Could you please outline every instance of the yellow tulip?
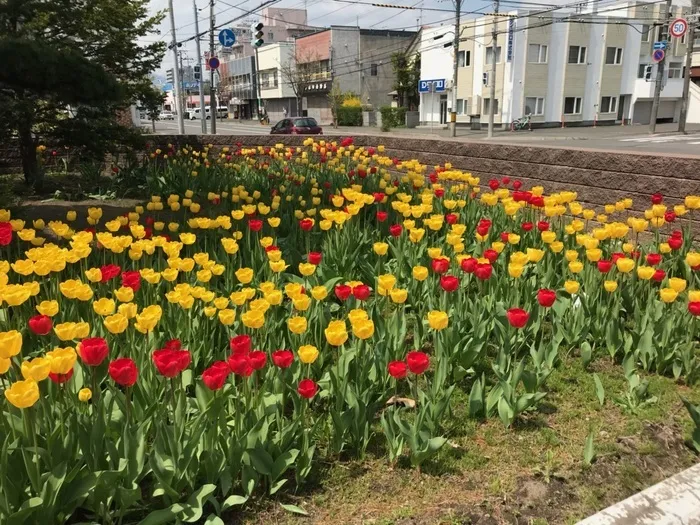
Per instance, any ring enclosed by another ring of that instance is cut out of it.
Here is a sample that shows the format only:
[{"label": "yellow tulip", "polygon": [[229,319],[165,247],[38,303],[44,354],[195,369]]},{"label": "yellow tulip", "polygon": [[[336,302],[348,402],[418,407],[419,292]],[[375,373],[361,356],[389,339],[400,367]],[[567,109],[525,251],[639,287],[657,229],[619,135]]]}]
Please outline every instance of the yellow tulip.
[{"label": "yellow tulip", "polygon": [[249,310],[241,315],[241,320],[246,328],[258,329],[263,326],[265,321],[264,312],[260,310]]},{"label": "yellow tulip", "polygon": [[[114,301],[105,297],[93,302],[93,308],[95,312],[99,315],[103,316],[107,316],[113,314],[116,310],[116,306]],[[133,299],[133,292],[132,297]]]},{"label": "yellow tulip", "polygon": [[132,303],[123,303],[118,306],[118,312],[123,315],[128,319],[132,319],[136,316],[138,312],[138,308],[136,304]]},{"label": "yellow tulip", "polygon": [[346,325],[344,321],[335,320],[330,322],[326,329],[324,331],[325,336],[328,343],[334,346],[340,346],[346,342],[348,338],[348,334],[346,329]]},{"label": "yellow tulip", "polygon": [[514,278],[518,278],[522,275],[524,268],[525,267],[521,265],[512,262],[508,264],[508,272],[510,277]]},{"label": "yellow tulip", "polygon": [[616,266],[618,270],[622,273],[628,273],[632,271],[635,267],[635,263],[633,259],[627,258],[620,258],[616,260]]},{"label": "yellow tulip", "polygon": [[391,274],[385,274],[377,277],[378,286],[388,292],[395,287],[396,283],[396,277]]},{"label": "yellow tulip", "polygon": [[293,307],[297,310],[302,311],[306,311],[310,306],[310,299],[307,295],[301,294],[292,298]]},{"label": "yellow tulip", "polygon": [[576,281],[568,280],[564,283],[564,287],[567,293],[572,294],[572,295],[577,293],[580,287],[579,283]]},{"label": "yellow tulip", "polygon": [[12,384],[9,389],[5,390],[5,396],[9,403],[18,408],[22,409],[31,407],[39,400],[39,389],[36,381],[29,379],[31,380],[19,381]]},{"label": "yellow tulip", "polygon": [[315,362],[319,355],[318,349],[312,345],[304,345],[298,349],[297,353],[301,362],[305,364],[311,364]]},{"label": "yellow tulip", "polygon": [[88,388],[82,388],[78,393],[78,397],[79,401],[86,403],[92,398],[92,393],[90,389]]},{"label": "yellow tulip", "polygon": [[226,308],[222,309],[218,312],[218,318],[221,323],[225,326],[230,326],[234,323],[236,315],[235,310]]},{"label": "yellow tulip", "polygon": [[675,277],[669,279],[669,286],[678,293],[681,293],[686,289],[687,283],[684,279]]},{"label": "yellow tulip", "polygon": [[92,268],[90,269],[85,271],[85,274],[88,280],[92,282],[100,282],[102,278],[102,274],[100,269],[98,268]]},{"label": "yellow tulip", "polygon": [[320,301],[326,298],[328,294],[328,293],[327,289],[323,286],[316,286],[311,289],[311,294],[314,299],[318,301]]},{"label": "yellow tulip", "polygon": [[691,302],[700,302],[700,290],[692,290],[688,292],[688,301]]},{"label": "yellow tulip", "polygon": [[123,286],[118,289],[114,291],[114,295],[120,302],[124,303],[133,301],[134,296],[134,292],[132,288]]},{"label": "yellow tulip", "polygon": [[602,250],[597,248],[592,248],[594,249],[587,249],[586,251],[586,255],[587,259],[591,262],[597,262],[601,259],[602,255]]},{"label": "yellow tulip", "polygon": [[251,282],[253,278],[254,274],[253,269],[249,268],[239,268],[235,273],[236,277],[241,284],[247,284]]},{"label": "yellow tulip", "polygon": [[545,252],[543,250],[532,248],[527,248],[526,253],[527,253],[528,261],[536,263],[541,261],[543,257]]},{"label": "yellow tulip", "polygon": [[374,324],[372,320],[366,319],[368,320],[362,320],[352,325],[353,335],[358,338],[364,340],[370,338],[374,333]]},{"label": "yellow tulip", "polygon": [[408,293],[406,289],[392,288],[389,293],[391,299],[393,303],[400,304],[405,303],[407,299]]},{"label": "yellow tulip", "polygon": [[439,331],[445,329],[448,325],[449,319],[447,313],[443,311],[434,310],[428,313],[427,317],[429,326],[433,329]]},{"label": "yellow tulip", "polygon": [[307,329],[307,318],[299,316],[295,316],[287,319],[287,325],[289,330],[293,333],[297,335],[304,333]]},{"label": "yellow tulip", "polygon": [[381,242],[375,242],[373,245],[373,249],[376,254],[380,256],[383,256],[387,254],[388,249],[389,245],[387,243]]},{"label": "yellow tulip", "polygon": [[688,265],[692,267],[696,267],[696,266],[700,265],[700,253],[691,251],[687,253],[685,260]]},{"label": "yellow tulip", "polygon": [[413,278],[417,280],[418,281],[423,281],[428,277],[429,273],[428,268],[423,266],[414,266],[412,272]]},{"label": "yellow tulip", "polygon": [[606,291],[611,293],[615,291],[618,287],[618,283],[615,281],[610,280],[606,280],[604,283],[604,288]]},{"label": "yellow tulip", "polygon": [[351,310],[348,314],[348,318],[352,326],[353,325],[361,321],[369,319],[369,316],[367,312],[360,308]]},{"label": "yellow tulip", "polygon": [[575,274],[580,273],[583,269],[583,263],[577,260],[578,261],[573,261],[569,262],[568,267],[571,272]]},{"label": "yellow tulip", "polygon": [[15,330],[5,332],[0,332],[0,358],[8,359],[18,354],[22,347],[22,334]]},{"label": "yellow tulip", "polygon": [[56,374],[67,374],[72,370],[77,359],[77,354],[74,348],[70,347],[64,348],[54,348],[54,350],[47,352],[46,356],[50,364],[50,372]]},{"label": "yellow tulip", "polygon": [[302,276],[308,276],[313,275],[316,269],[316,265],[308,263],[300,263],[298,268]]},{"label": "yellow tulip", "polygon": [[672,288],[661,288],[659,292],[661,300],[665,303],[669,303],[674,302],[678,295],[678,292]]},{"label": "yellow tulip", "polygon": [[653,267],[645,266],[638,266],[637,269],[637,274],[640,279],[644,280],[648,280],[652,278],[655,273],[655,269]]},{"label": "yellow tulip", "polygon": [[11,360],[6,358],[0,358],[0,375],[2,375],[6,373],[9,369],[11,365]]},{"label": "yellow tulip", "polygon": [[38,357],[28,361],[23,361],[21,365],[21,372],[24,379],[32,380],[37,382],[46,379],[51,371],[51,363],[48,358]]}]

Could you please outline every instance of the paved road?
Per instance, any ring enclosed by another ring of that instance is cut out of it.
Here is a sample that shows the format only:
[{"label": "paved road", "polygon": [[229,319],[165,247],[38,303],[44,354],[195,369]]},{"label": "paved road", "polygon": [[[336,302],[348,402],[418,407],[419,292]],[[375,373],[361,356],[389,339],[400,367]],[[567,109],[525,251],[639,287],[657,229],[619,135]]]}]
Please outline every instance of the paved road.
[{"label": "paved road", "polygon": [[[660,124],[657,128],[658,133],[651,135],[646,132],[646,126],[619,126],[539,129],[529,132],[497,131],[491,141],[497,143],[566,148],[586,149],[678,155],[689,155],[700,156],[700,125],[688,125],[689,132],[686,136],[676,133],[677,124]],[[450,139],[448,130],[442,129],[418,128],[416,129],[397,129],[390,132],[391,136],[402,136],[420,138],[437,138],[460,141],[477,141],[486,140],[486,131],[474,131],[458,128],[458,136]],[[270,128],[251,121],[218,120],[217,125],[217,134],[268,135]],[[375,128],[361,128],[341,127],[336,130],[329,126],[324,126],[324,134],[329,135],[382,135],[381,131]],[[157,133],[166,134],[177,133],[177,123],[173,121],[156,122]],[[185,131],[189,134],[201,134],[201,121],[185,121]],[[150,125],[144,121],[144,126]]]}]

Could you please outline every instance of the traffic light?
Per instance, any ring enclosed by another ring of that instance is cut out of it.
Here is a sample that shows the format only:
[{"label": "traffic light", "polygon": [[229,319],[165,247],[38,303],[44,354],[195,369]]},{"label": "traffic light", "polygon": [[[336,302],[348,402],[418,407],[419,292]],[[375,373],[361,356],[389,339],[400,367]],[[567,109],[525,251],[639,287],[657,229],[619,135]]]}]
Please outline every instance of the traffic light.
[{"label": "traffic light", "polygon": [[263,36],[264,36],[263,30],[264,26],[262,22],[258,22],[251,25],[251,44],[253,48],[258,48],[264,44]]},{"label": "traffic light", "polygon": [[168,69],[166,72],[166,79],[168,83],[174,83],[174,69]]},{"label": "traffic light", "polygon": [[194,78],[197,82],[198,81],[201,79],[201,69],[199,65],[195,65],[194,68]]}]

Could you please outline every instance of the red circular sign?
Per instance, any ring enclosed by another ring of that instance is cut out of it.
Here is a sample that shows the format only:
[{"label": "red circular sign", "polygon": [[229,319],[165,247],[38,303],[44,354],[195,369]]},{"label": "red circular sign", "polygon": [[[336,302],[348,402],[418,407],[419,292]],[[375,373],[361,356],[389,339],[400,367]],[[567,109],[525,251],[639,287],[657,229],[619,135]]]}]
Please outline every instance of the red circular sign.
[{"label": "red circular sign", "polygon": [[212,57],[208,59],[208,64],[211,69],[216,69],[220,66],[220,62],[218,58],[216,57]]},{"label": "red circular sign", "polygon": [[679,38],[683,36],[687,32],[688,28],[688,23],[684,18],[679,18],[674,20],[669,27],[669,31],[672,36]]}]

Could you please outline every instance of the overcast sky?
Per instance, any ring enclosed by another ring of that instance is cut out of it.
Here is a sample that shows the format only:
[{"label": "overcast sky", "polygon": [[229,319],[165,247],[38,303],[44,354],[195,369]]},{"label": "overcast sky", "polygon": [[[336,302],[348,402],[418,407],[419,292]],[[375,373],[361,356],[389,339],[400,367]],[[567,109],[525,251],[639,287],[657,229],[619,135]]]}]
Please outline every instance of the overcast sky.
[{"label": "overcast sky", "polygon": [[[347,3],[334,0],[282,0],[273,7],[286,8],[306,8],[308,13],[308,24],[313,26],[344,25],[359,25],[364,28],[416,30],[417,20],[422,18],[423,25],[439,25],[443,23],[454,24],[454,16],[452,12],[431,11],[415,9],[405,10]],[[191,0],[174,0],[176,34],[178,42],[194,35],[194,9]],[[225,0],[215,0],[216,25],[240,16],[245,12],[258,7],[262,0]],[[386,0],[376,0],[382,3],[411,6],[442,10],[453,10],[452,0],[397,0],[393,2]],[[200,32],[205,30],[209,24],[209,5],[207,0],[198,0]],[[479,10],[490,11],[492,4],[491,0],[466,0],[463,10]],[[169,18],[167,15],[160,26],[160,35],[151,37],[147,40],[161,39],[168,42],[172,40]],[[152,13],[167,9],[168,0],[151,0],[151,9]],[[161,74],[173,64],[172,52],[167,52],[159,72]],[[186,55],[194,59],[196,55],[194,41],[182,46],[187,50]],[[202,53],[208,46],[208,39],[202,42]],[[231,26],[242,24],[242,20],[231,24]],[[372,0],[358,0],[369,4]]]}]

